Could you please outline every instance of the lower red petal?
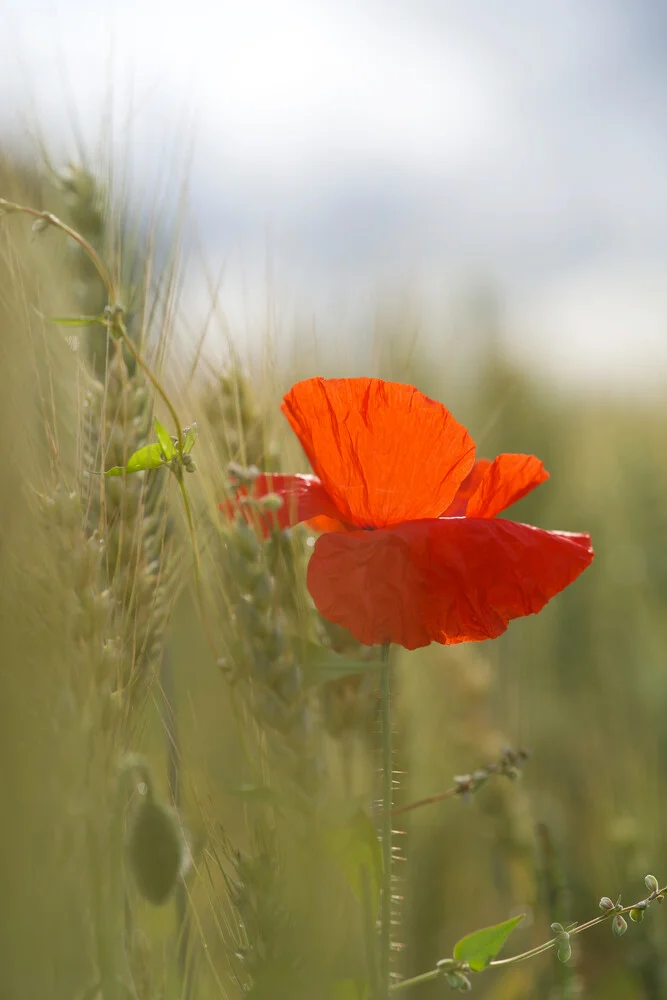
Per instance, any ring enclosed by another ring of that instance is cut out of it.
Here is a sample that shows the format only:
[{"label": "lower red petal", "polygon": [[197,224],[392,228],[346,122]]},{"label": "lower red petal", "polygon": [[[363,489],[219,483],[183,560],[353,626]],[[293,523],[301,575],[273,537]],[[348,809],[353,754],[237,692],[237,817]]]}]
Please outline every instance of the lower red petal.
[{"label": "lower red petal", "polygon": [[437,641],[444,644],[495,638],[504,632],[511,619],[539,612],[551,598],[575,580],[594,558],[589,535],[551,532],[509,521],[480,518],[449,518],[409,522],[392,529],[324,535],[317,540],[308,571],[308,586],[316,606],[325,617],[345,627],[360,641],[369,645],[393,642],[412,649]]},{"label": "lower red petal", "polygon": [[356,530],[345,533],[322,534],[317,540],[308,568],[307,585],[316,606],[325,618],[348,629],[357,640],[369,646],[391,642],[413,649],[430,642],[425,632],[420,601],[417,595],[421,593],[422,583],[419,571],[412,563],[410,545],[392,529],[380,529],[373,531]]}]

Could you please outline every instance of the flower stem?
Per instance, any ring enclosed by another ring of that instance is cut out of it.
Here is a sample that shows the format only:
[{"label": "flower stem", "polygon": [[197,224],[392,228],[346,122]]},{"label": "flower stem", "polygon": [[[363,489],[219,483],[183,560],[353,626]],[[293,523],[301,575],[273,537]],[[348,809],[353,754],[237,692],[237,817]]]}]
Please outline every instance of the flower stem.
[{"label": "flower stem", "polygon": [[380,945],[380,1000],[387,1000],[389,992],[391,940],[391,880],[392,858],[392,804],[393,774],[391,705],[391,670],[389,660],[390,645],[386,642],[381,649],[380,683],[381,687],[382,792],[383,807],[381,832],[382,840],[383,876],[381,899]]}]

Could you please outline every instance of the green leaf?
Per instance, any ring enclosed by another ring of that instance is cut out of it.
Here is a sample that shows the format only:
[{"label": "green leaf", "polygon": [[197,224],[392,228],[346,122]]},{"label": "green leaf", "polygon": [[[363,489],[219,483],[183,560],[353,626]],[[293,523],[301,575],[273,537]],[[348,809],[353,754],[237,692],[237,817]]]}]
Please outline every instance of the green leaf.
[{"label": "green leaf", "polygon": [[457,961],[467,962],[471,970],[478,972],[486,968],[498,953],[511,933],[524,917],[523,913],[502,923],[475,931],[461,939],[454,947],[453,956]]},{"label": "green leaf", "polygon": [[189,427],[185,436],[183,444],[183,454],[187,454],[191,452],[197,437],[197,428],[195,423],[190,427]]},{"label": "green leaf", "polygon": [[380,666],[379,660],[372,660],[366,661],[351,659],[324,647],[314,642],[299,643],[299,650],[303,658],[304,671],[306,684],[313,686],[334,680],[376,669]]},{"label": "green leaf", "polygon": [[40,313],[41,318],[60,326],[73,327],[82,327],[99,324],[99,325],[108,326],[108,321],[104,315],[97,315],[69,317],[54,317],[46,316]]},{"label": "green leaf", "polygon": [[370,904],[374,914],[377,908],[382,880],[383,863],[381,847],[375,827],[368,815],[360,808],[345,826],[327,830],[324,836],[324,844],[330,855],[338,865],[358,899],[363,902],[365,893],[370,893]]},{"label": "green leaf", "polygon": [[164,464],[161,447],[157,442],[143,447],[133,454],[125,467],[116,466],[106,471],[104,476],[117,476],[160,467]]},{"label": "green leaf", "polygon": [[157,418],[154,418],[154,426],[157,438],[166,460],[170,461],[177,453],[171,437],[166,429]]}]

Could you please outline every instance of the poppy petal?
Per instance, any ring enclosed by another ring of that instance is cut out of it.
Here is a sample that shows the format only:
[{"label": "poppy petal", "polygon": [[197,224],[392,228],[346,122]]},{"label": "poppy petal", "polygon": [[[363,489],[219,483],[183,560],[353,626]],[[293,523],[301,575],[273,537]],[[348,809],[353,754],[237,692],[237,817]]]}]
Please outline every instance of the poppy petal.
[{"label": "poppy petal", "polygon": [[392,530],[380,529],[375,531],[354,530],[343,534],[337,533],[323,534],[316,541],[307,572],[307,586],[317,608],[325,618],[348,629],[355,639],[369,646],[393,641],[411,650],[429,642],[422,619],[421,600],[422,585],[421,574],[412,561],[409,543]]},{"label": "poppy petal", "polygon": [[[287,475],[262,473],[255,478],[251,489],[242,485],[236,492],[234,497],[218,506],[232,518],[240,509],[250,523],[260,522],[266,534],[276,527],[284,529],[303,521],[323,515],[338,520],[339,514],[318,478],[311,475]],[[249,497],[258,500],[270,494],[276,494],[284,501],[278,510],[260,513],[254,505],[238,502]]]},{"label": "poppy petal", "polygon": [[542,462],[534,456],[518,454],[500,454],[488,467],[467,505],[465,516],[491,518],[516,502],[537,486],[549,478],[549,474],[544,467]]},{"label": "poppy petal", "polygon": [[308,570],[308,586],[316,606],[326,618],[346,627],[357,640],[368,645],[395,642],[411,650],[435,641],[446,644],[495,638],[504,632],[510,620],[540,611],[552,597],[575,580],[594,558],[589,535],[552,532],[509,521],[480,518],[446,518],[407,523],[390,530],[323,535],[317,540]]},{"label": "poppy petal", "polygon": [[428,398],[412,386],[366,378],[332,379],[315,378],[296,384],[284,398],[282,409],[299,439],[313,469],[345,521],[360,527],[382,527],[407,521],[438,516],[451,502],[474,461],[474,442],[464,427],[457,422],[443,405]]},{"label": "poppy petal", "polygon": [[488,459],[481,458],[476,460],[471,470],[460,486],[451,504],[441,516],[446,517],[454,517],[465,516],[467,506],[469,500],[483,480],[487,471],[491,466],[492,462]]}]

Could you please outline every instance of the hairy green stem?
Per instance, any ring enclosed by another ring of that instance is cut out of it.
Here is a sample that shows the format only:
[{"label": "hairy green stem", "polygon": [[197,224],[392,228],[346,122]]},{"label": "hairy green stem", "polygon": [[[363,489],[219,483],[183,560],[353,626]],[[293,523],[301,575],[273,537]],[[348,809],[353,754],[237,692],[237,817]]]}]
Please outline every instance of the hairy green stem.
[{"label": "hairy green stem", "polygon": [[382,792],[383,808],[381,834],[382,838],[383,878],[381,898],[380,947],[380,1000],[386,1000],[389,993],[391,940],[391,883],[392,861],[392,810],[393,774],[391,704],[391,669],[389,661],[390,644],[382,645],[380,675],[381,692]]}]

